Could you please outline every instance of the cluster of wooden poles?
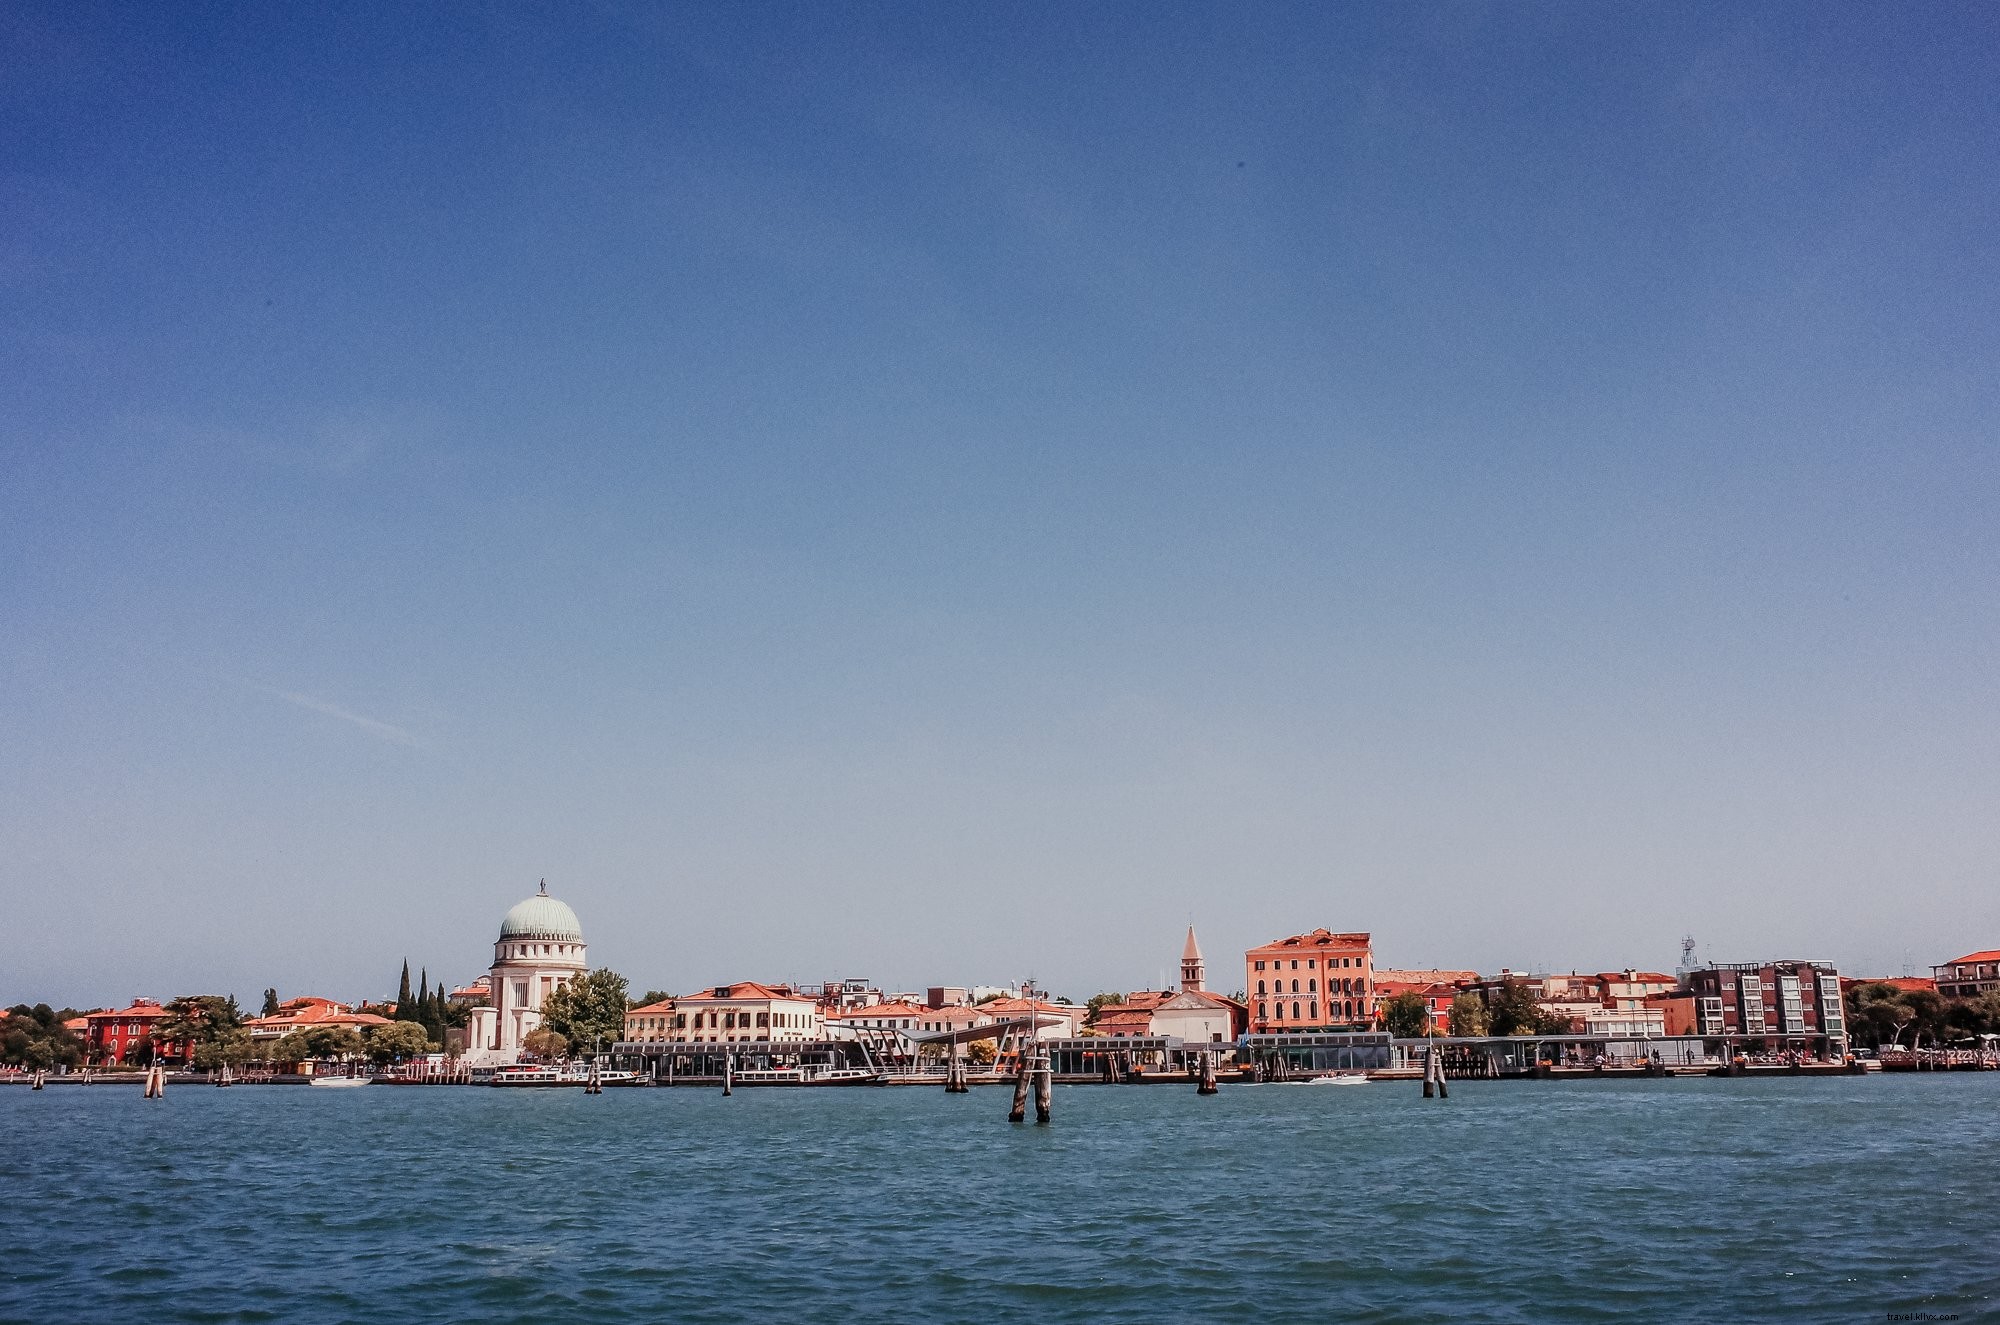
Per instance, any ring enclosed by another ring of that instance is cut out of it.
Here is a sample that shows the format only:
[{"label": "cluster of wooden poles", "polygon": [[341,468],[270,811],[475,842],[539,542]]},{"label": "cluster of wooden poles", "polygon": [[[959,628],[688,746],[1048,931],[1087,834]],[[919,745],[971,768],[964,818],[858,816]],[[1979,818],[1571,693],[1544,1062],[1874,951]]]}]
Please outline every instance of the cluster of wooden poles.
[{"label": "cluster of wooden poles", "polygon": [[1427,1099],[1432,1098],[1435,1087],[1435,1098],[1448,1098],[1443,1056],[1434,1045],[1426,1049],[1425,1053],[1423,1087],[1423,1096]]}]

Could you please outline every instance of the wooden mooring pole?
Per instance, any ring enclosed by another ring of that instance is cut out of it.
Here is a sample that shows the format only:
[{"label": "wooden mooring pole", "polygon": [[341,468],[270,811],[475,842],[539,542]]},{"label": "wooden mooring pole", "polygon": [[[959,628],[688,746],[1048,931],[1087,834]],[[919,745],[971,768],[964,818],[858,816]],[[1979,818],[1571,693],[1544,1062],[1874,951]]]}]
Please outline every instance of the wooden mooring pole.
[{"label": "wooden mooring pole", "polygon": [[1021,1056],[1009,1116],[1010,1123],[1021,1123],[1025,1121],[1027,1103],[1031,1080],[1030,1059],[1024,1051]]},{"label": "wooden mooring pole", "polygon": [[733,1054],[726,1054],[724,1064],[722,1094],[727,1097],[733,1094],[733,1072],[734,1058]]},{"label": "wooden mooring pole", "polygon": [[1218,1094],[1218,1086],[1215,1060],[1216,1056],[1212,1051],[1203,1051],[1196,1094],[1204,1096]]},{"label": "wooden mooring pole", "polygon": [[1053,1078],[1052,1063],[1048,1053],[1037,1054],[1034,1076],[1035,1105],[1038,1124],[1049,1124],[1052,1117],[1052,1094]]},{"label": "wooden mooring pole", "polygon": [[143,1098],[148,1099],[164,1098],[165,1074],[163,1066],[156,1064],[149,1067],[145,1081]]}]

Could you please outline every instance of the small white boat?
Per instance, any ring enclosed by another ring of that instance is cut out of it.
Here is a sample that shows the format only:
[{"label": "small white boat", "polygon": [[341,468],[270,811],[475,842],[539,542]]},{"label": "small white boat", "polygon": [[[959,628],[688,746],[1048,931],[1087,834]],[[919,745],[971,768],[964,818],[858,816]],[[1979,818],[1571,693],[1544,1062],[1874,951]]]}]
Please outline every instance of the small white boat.
[{"label": "small white boat", "polygon": [[314,1087],[329,1088],[344,1088],[365,1086],[371,1084],[371,1078],[364,1076],[316,1076],[309,1079],[309,1084]]},{"label": "small white boat", "polygon": [[1315,1077],[1305,1084],[1316,1086],[1348,1086],[1368,1084],[1368,1077],[1359,1073],[1342,1073]]}]

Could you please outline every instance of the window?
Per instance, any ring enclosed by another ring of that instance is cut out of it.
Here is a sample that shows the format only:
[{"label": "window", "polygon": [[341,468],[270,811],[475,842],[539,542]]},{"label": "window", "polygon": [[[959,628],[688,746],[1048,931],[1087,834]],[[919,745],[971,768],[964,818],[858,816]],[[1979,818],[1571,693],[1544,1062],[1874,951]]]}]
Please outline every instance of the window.
[{"label": "window", "polygon": [[770,1023],[768,1014],[764,1013],[759,1013],[757,1017],[757,1026],[768,1028]]},{"label": "window", "polygon": [[1316,992],[1316,979],[1309,978],[1307,982],[1307,992]]},{"label": "window", "polygon": [[1266,988],[1265,981],[1259,980],[1257,983],[1257,992],[1260,996],[1266,993]]},{"label": "window", "polygon": [[1290,963],[1291,969],[1296,970],[1299,964],[1297,959],[1292,959]]},{"label": "window", "polygon": [[1296,1001],[1292,1005],[1292,1020],[1300,1020],[1300,1006]]},{"label": "window", "polygon": [[1307,969],[1311,970],[1315,968],[1315,959],[1308,958],[1306,962]]},{"label": "window", "polygon": [[1257,1015],[1260,1020],[1269,1018],[1268,1005],[1261,1002],[1258,1005]]},{"label": "window", "polygon": [[1261,971],[1265,970],[1265,963],[1262,959],[1255,962],[1255,968],[1257,971]]},{"label": "window", "polygon": [[1318,1015],[1316,1002],[1308,1002],[1308,1013],[1309,1019],[1317,1020]]},{"label": "window", "polygon": [[1299,982],[1295,977],[1291,982],[1291,992],[1295,993],[1299,992]]},{"label": "window", "polygon": [[1284,1004],[1281,1002],[1274,1004],[1275,1011],[1272,1020],[1284,1020]]}]

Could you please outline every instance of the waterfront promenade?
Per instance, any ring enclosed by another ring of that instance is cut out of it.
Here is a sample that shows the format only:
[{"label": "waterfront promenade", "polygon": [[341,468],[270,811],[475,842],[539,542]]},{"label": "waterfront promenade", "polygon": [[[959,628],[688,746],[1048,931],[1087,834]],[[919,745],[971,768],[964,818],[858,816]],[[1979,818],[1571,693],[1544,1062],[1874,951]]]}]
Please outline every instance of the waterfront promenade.
[{"label": "waterfront promenade", "polygon": [[713,1092],[179,1090],[154,1106],[125,1091],[0,1092],[0,1127],[34,1142],[0,1154],[0,1236],[36,1254],[12,1257],[0,1291],[0,1319],[489,1321],[740,1322],[784,1317],[1067,1325],[1071,1322],[1241,1321],[1874,1320],[1908,1310],[1990,1319],[2000,1308],[1989,1213],[2000,1204],[2000,1075],[1609,1081],[1587,1091],[1552,1082],[1462,1082],[1445,1104],[1415,1101],[1416,1085],[1331,1091],[1274,1084],[1199,1101],[1172,1091],[1058,1088],[1055,1128],[1004,1125],[994,1095],[923,1091]]}]

